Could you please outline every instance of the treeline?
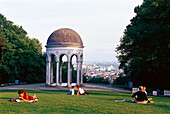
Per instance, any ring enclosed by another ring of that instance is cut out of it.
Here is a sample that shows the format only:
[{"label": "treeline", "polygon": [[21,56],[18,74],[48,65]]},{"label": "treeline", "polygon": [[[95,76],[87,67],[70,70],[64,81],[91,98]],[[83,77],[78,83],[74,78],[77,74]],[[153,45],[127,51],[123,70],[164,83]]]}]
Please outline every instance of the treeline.
[{"label": "treeline", "polygon": [[118,57],[120,64],[119,68],[120,68],[124,69],[126,76],[127,74],[128,79],[124,79],[129,81],[129,80],[133,82],[134,86],[144,85],[150,87],[165,89],[170,89],[170,71],[169,73],[170,68],[168,62],[169,64],[169,60],[170,34],[170,1],[168,0],[144,0],[142,5],[135,8],[134,11],[136,15],[132,20],[131,18],[131,22],[125,29],[123,37],[120,40],[120,45],[116,48],[117,54],[118,52]]},{"label": "treeline", "polygon": [[27,35],[27,32],[20,26],[16,25],[12,22],[8,20],[1,14],[0,15],[0,83],[10,83],[16,82],[13,80],[18,80],[21,82],[33,83],[38,82],[45,82],[45,76],[46,64],[45,60],[46,56],[45,54],[42,54],[42,46],[38,39],[34,38],[30,39]]},{"label": "treeline", "polygon": [[105,84],[109,84],[110,82],[109,83],[109,78],[99,77],[92,77],[92,78],[87,80],[86,82],[88,83],[92,83]]}]

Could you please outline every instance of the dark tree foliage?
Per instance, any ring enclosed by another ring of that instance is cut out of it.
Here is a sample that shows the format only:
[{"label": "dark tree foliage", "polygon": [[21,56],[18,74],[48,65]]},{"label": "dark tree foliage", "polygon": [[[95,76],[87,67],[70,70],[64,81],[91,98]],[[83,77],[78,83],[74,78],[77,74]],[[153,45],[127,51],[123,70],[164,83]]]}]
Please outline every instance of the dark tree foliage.
[{"label": "dark tree foliage", "polygon": [[125,76],[122,76],[122,74],[119,74],[119,77],[114,80],[113,84],[119,85],[123,85],[128,84],[129,80],[130,81],[129,77]]},{"label": "dark tree foliage", "polygon": [[[67,76],[68,68],[67,70],[68,66],[68,63],[66,62],[62,62],[62,82],[67,82]],[[71,64],[71,83],[76,83],[77,81],[77,70],[74,70],[73,64]]]},{"label": "dark tree foliage", "polygon": [[18,80],[21,82],[35,83],[36,82],[45,82],[45,58],[46,58],[45,54],[42,54],[42,47],[40,42],[36,39],[35,38],[31,39],[27,36],[27,32],[20,26],[15,25],[14,23],[8,20],[1,14],[0,15],[0,63],[1,61],[0,68],[0,83],[3,83],[14,82],[14,80]]},{"label": "dark tree foliage", "polygon": [[94,77],[88,80],[90,81],[87,82],[92,83],[100,83],[109,84],[108,78],[104,79],[103,77]]},{"label": "dark tree foliage", "polygon": [[149,87],[153,87],[165,89],[170,89],[170,75],[169,68],[168,64],[169,60],[170,32],[170,1],[168,0],[144,0],[143,4],[141,6],[137,6],[134,10],[136,14],[136,15],[132,20],[131,18],[131,23],[127,26],[123,36],[120,40],[120,44],[116,49],[117,53],[119,54],[118,57],[120,64],[119,68],[123,68],[125,71],[128,77],[131,81],[133,81],[135,86],[141,85],[145,85]]}]

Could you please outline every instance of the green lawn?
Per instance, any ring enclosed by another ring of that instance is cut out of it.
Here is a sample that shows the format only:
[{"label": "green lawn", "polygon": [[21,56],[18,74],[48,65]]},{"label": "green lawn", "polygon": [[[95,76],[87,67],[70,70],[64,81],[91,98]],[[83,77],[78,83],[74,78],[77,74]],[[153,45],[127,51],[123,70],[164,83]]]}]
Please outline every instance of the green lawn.
[{"label": "green lawn", "polygon": [[[29,103],[23,102],[25,103],[10,102],[9,100],[12,98],[17,98],[17,91],[19,90],[0,90],[0,113],[52,113],[154,113],[158,114],[163,113],[170,113],[170,97],[157,97],[151,96],[155,102],[154,104],[141,104],[131,103],[131,94],[125,93],[114,92],[96,91],[86,91],[91,95],[85,96],[71,96],[67,95],[68,91],[63,90],[63,91],[59,90],[53,91],[49,90],[26,90],[31,96],[35,93],[36,93],[39,100],[39,102],[37,103]],[[120,99],[124,99],[127,101],[123,102],[115,102],[115,100],[119,100]]]}]

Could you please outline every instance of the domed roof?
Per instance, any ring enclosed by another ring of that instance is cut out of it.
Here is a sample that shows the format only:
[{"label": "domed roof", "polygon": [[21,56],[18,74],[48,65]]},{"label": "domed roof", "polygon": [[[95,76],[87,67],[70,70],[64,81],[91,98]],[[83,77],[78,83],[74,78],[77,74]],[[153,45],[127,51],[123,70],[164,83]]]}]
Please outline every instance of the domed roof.
[{"label": "domed roof", "polygon": [[78,33],[71,29],[67,28],[62,28],[60,29],[59,29],[53,32],[49,37],[47,41],[47,47],[55,46],[59,47],[57,46],[62,47],[70,46],[77,47],[83,47],[83,43],[81,38],[78,34]]}]

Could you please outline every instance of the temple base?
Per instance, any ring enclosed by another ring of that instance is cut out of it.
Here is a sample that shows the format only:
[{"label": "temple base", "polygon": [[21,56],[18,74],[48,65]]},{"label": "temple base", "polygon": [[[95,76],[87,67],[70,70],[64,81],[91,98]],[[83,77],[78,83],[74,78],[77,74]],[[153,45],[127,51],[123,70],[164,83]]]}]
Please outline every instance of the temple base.
[{"label": "temple base", "polygon": [[69,85],[66,83],[61,83],[58,85],[55,83],[51,83],[53,84],[47,84],[44,86],[53,87],[69,87],[76,86],[76,83],[72,83]]},{"label": "temple base", "polygon": [[71,85],[67,85],[67,87],[73,87]]}]

